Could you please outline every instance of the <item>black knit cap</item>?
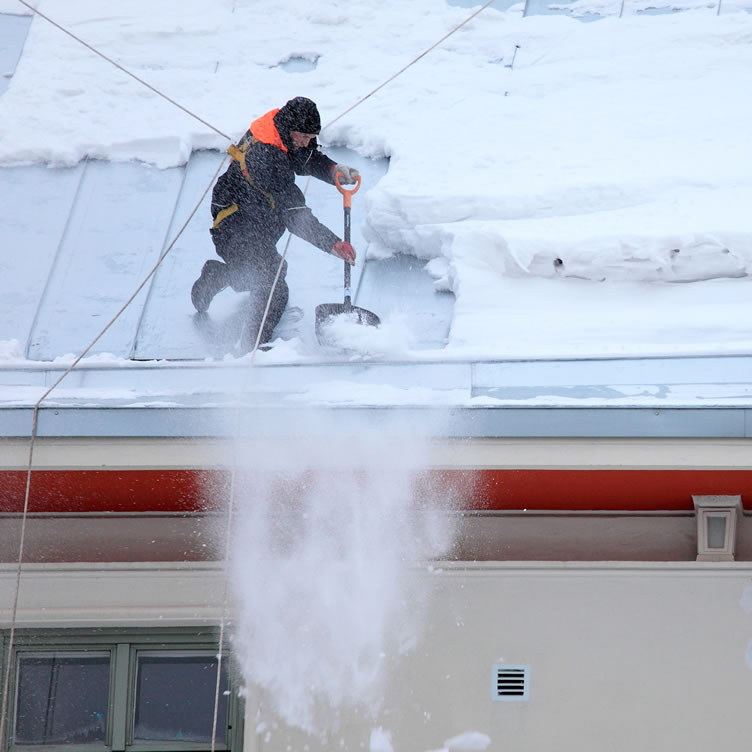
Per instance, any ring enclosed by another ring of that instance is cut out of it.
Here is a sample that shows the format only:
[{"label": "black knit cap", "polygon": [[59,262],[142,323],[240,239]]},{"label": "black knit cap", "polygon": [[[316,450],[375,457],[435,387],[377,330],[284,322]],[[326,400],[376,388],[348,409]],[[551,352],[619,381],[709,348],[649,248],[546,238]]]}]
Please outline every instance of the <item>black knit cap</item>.
[{"label": "black knit cap", "polygon": [[315,103],[310,99],[303,97],[295,97],[287,102],[279,111],[274,118],[277,128],[284,141],[288,139],[290,131],[295,131],[306,134],[318,134],[321,129],[321,122],[319,113]]}]

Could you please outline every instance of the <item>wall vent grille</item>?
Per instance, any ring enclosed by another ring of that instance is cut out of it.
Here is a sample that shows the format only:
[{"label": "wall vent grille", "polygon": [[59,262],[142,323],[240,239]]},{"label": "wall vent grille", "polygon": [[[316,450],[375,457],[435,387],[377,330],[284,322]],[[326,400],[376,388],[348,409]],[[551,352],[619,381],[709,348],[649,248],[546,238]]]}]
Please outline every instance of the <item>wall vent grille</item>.
[{"label": "wall vent grille", "polygon": [[504,665],[498,664],[493,666],[493,684],[492,689],[493,699],[499,701],[527,701],[529,697],[529,666],[521,665]]}]

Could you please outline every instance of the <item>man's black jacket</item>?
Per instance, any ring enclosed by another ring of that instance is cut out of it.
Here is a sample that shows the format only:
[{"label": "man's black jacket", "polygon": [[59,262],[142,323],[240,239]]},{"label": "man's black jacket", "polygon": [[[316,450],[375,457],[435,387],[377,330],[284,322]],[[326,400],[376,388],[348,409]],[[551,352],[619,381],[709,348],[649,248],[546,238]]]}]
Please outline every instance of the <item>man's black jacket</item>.
[{"label": "man's black jacket", "polygon": [[246,238],[251,249],[274,247],[286,229],[328,253],[340,238],[317,220],[305,203],[305,197],[295,182],[295,175],[310,175],[333,185],[332,169],[336,163],[319,151],[315,138],[307,148],[286,150],[273,125],[273,111],[254,122],[240,143],[248,143],[244,161],[250,181],[244,175],[240,164],[235,158],[226,171],[218,180],[213,190],[211,210],[214,220],[224,210],[236,205],[238,209],[225,217],[212,231],[215,242],[222,243],[222,238],[241,233]]}]

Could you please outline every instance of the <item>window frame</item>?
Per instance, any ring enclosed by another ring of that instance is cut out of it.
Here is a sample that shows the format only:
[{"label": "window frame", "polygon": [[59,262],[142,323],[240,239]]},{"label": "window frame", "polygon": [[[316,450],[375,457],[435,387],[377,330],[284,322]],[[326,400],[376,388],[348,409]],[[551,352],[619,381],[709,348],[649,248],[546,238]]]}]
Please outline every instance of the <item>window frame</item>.
[{"label": "window frame", "polygon": [[[697,561],[715,562],[735,560],[735,554],[738,520],[742,513],[741,496],[721,495],[692,495],[696,514],[697,532]],[[724,539],[721,546],[710,546],[710,519],[722,519],[724,523]]]},{"label": "window frame", "polygon": [[[207,752],[211,743],[183,742],[133,742],[135,711],[137,657],[140,651],[192,652],[217,655],[219,628],[207,627],[129,628],[52,628],[16,629],[12,654],[8,654],[8,630],[0,630],[0,666],[4,674],[11,661],[6,714],[4,748],[10,752]],[[38,654],[48,652],[74,653],[87,652],[110,652],[110,675],[106,722],[106,735],[104,744],[15,744],[16,703],[18,656],[23,653]],[[214,745],[217,752],[242,752],[243,734],[243,700],[238,690],[237,669],[226,649],[223,655],[223,668],[226,672],[228,684],[225,742]]]}]

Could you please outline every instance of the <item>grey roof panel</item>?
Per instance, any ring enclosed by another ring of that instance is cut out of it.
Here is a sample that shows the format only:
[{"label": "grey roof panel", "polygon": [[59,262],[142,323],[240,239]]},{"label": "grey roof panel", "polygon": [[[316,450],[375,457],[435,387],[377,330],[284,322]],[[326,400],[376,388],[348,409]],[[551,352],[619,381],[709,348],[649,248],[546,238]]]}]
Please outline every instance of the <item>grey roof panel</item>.
[{"label": "grey roof panel", "polygon": [[[182,179],[183,170],[176,168],[161,170],[134,163],[113,164],[91,161],[86,163],[72,210],[31,335],[28,355],[29,359],[50,360],[64,353],[79,353],[118,312],[157,260],[162,250]],[[142,309],[147,296],[144,290],[97,343],[91,354],[104,352],[127,358],[131,356]]]},{"label": "grey roof panel", "polygon": [[403,316],[415,340],[414,349],[440,349],[446,346],[454,308],[454,295],[449,292],[440,292],[435,289],[434,282],[425,269],[425,262],[412,256],[396,255],[390,258],[369,262],[363,274],[358,294],[358,304],[369,310],[386,312]]},{"label": "grey roof panel", "polygon": [[17,66],[28,32],[33,16],[23,15],[0,14],[0,96],[6,91]]},{"label": "grey roof panel", "polygon": [[40,166],[15,167],[0,169],[0,234],[2,250],[0,258],[0,340],[18,340],[22,349],[26,349],[27,342],[66,227],[84,168],[80,165],[71,169],[53,169]]},{"label": "grey roof panel", "polygon": [[[212,350],[211,343],[204,342],[193,322],[194,311],[189,298],[191,285],[198,275],[204,262],[213,253],[209,230],[211,193],[209,189],[199,207],[156,272],[151,285],[138,329],[134,356],[138,360],[167,359],[199,359],[220,353]],[[194,152],[185,169],[185,174],[165,243],[165,247],[175,239],[220,166],[225,155],[215,151]]]}]

